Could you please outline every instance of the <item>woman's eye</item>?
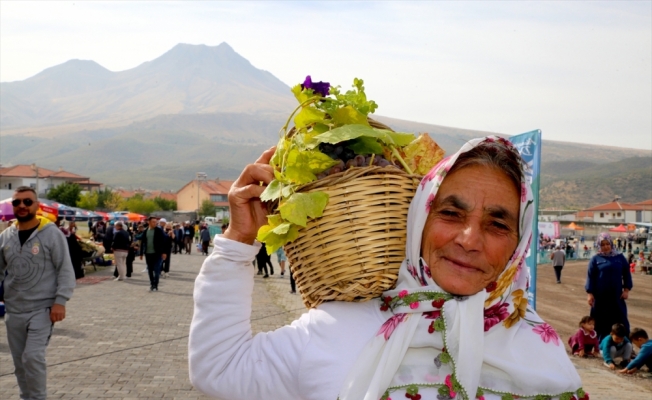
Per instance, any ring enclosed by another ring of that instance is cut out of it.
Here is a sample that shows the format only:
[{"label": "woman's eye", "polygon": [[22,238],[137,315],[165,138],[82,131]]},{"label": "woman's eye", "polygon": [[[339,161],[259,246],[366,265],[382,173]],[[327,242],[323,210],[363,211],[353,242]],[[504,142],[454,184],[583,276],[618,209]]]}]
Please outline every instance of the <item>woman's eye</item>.
[{"label": "woman's eye", "polygon": [[508,231],[506,230],[510,230],[508,226],[500,222],[496,221],[494,221],[493,223],[492,221],[492,226],[498,229]]}]

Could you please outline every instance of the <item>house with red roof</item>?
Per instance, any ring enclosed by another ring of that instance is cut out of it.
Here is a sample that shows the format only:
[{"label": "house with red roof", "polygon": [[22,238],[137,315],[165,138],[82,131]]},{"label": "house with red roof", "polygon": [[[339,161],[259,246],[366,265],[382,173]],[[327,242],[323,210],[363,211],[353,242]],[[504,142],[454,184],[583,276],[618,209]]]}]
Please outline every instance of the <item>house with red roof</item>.
[{"label": "house with red roof", "polygon": [[[17,165],[4,167],[0,166],[0,188],[2,192],[1,198],[10,197],[15,189],[20,186],[29,186],[34,188],[37,192],[39,196],[44,196],[51,189],[63,183],[76,183],[80,185],[83,190],[91,191],[100,189],[104,184],[92,180],[88,177],[65,171],[61,168],[56,171],[41,167],[34,164],[29,165]],[[7,192],[10,195],[6,196]]]},{"label": "house with red roof", "polygon": [[652,222],[652,199],[633,204],[621,202],[617,200],[608,203],[595,206],[582,211],[576,214],[577,221],[586,221],[610,223],[618,223],[622,224],[638,222]]},{"label": "house with red roof", "polygon": [[189,182],[177,191],[177,210],[182,211],[197,211],[204,200],[209,200],[217,207],[224,210],[228,210],[229,206],[228,199],[228,192],[234,181],[217,178],[214,180],[208,180],[196,179]]}]

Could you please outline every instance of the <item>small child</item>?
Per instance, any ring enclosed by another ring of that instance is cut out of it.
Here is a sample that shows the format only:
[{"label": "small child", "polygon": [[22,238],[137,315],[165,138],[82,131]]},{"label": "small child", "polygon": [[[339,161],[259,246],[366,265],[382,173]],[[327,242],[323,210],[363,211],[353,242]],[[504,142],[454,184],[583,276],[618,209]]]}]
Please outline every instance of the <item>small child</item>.
[{"label": "small child", "polygon": [[595,325],[595,321],[593,317],[589,316],[584,316],[581,320],[579,324],[580,329],[574,335],[569,338],[568,342],[573,355],[577,355],[583,357],[592,355],[599,356],[599,342],[597,333],[594,329]]},{"label": "small child", "polygon": [[625,368],[630,361],[632,350],[632,345],[626,336],[627,333],[624,324],[613,324],[610,335],[605,337],[602,341],[600,347],[604,361],[604,365],[608,367],[612,370],[615,370],[616,366],[615,362],[616,358],[623,358],[620,364],[621,368]]},{"label": "small child", "polygon": [[633,360],[623,369],[618,372],[623,373],[631,374],[636,372],[644,365],[646,365],[649,371],[652,372],[652,340],[650,340],[645,330],[638,328],[634,328],[631,333],[630,336],[631,343],[640,348],[640,351],[637,357]]}]

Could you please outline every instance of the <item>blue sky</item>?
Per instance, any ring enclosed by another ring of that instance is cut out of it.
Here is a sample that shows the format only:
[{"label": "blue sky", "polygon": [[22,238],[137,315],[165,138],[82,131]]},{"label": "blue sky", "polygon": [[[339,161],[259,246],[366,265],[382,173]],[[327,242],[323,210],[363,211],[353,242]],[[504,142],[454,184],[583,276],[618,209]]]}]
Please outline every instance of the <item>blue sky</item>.
[{"label": "blue sky", "polygon": [[652,147],[652,1],[588,2],[584,1],[470,2],[183,2],[0,2],[0,82],[26,79],[46,68],[73,59],[91,59],[114,71],[129,69],[163,54],[177,43],[216,45],[225,41],[257,67],[269,71],[290,86],[307,76],[348,87],[355,76],[364,78],[369,96],[379,103],[378,114],[433,124],[513,134],[540,128],[547,139],[647,149]]}]

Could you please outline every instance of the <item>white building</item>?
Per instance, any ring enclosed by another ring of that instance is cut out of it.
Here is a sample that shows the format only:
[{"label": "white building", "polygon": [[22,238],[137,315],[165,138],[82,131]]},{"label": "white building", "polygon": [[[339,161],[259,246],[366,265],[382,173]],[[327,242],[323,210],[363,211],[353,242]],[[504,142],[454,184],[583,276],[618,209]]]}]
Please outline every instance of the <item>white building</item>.
[{"label": "white building", "polygon": [[34,188],[40,197],[44,197],[49,190],[65,182],[77,183],[85,190],[90,191],[99,189],[103,184],[93,181],[89,178],[62,170],[55,171],[33,165],[17,165],[9,167],[0,167],[0,199],[4,199],[12,196],[15,189],[21,186],[28,186]]},{"label": "white building", "polygon": [[652,199],[635,204],[623,203],[616,201],[592,207],[581,212],[581,218],[578,214],[578,220],[591,220],[592,213],[592,222],[605,223],[617,223],[624,224],[638,222],[652,222]]}]

